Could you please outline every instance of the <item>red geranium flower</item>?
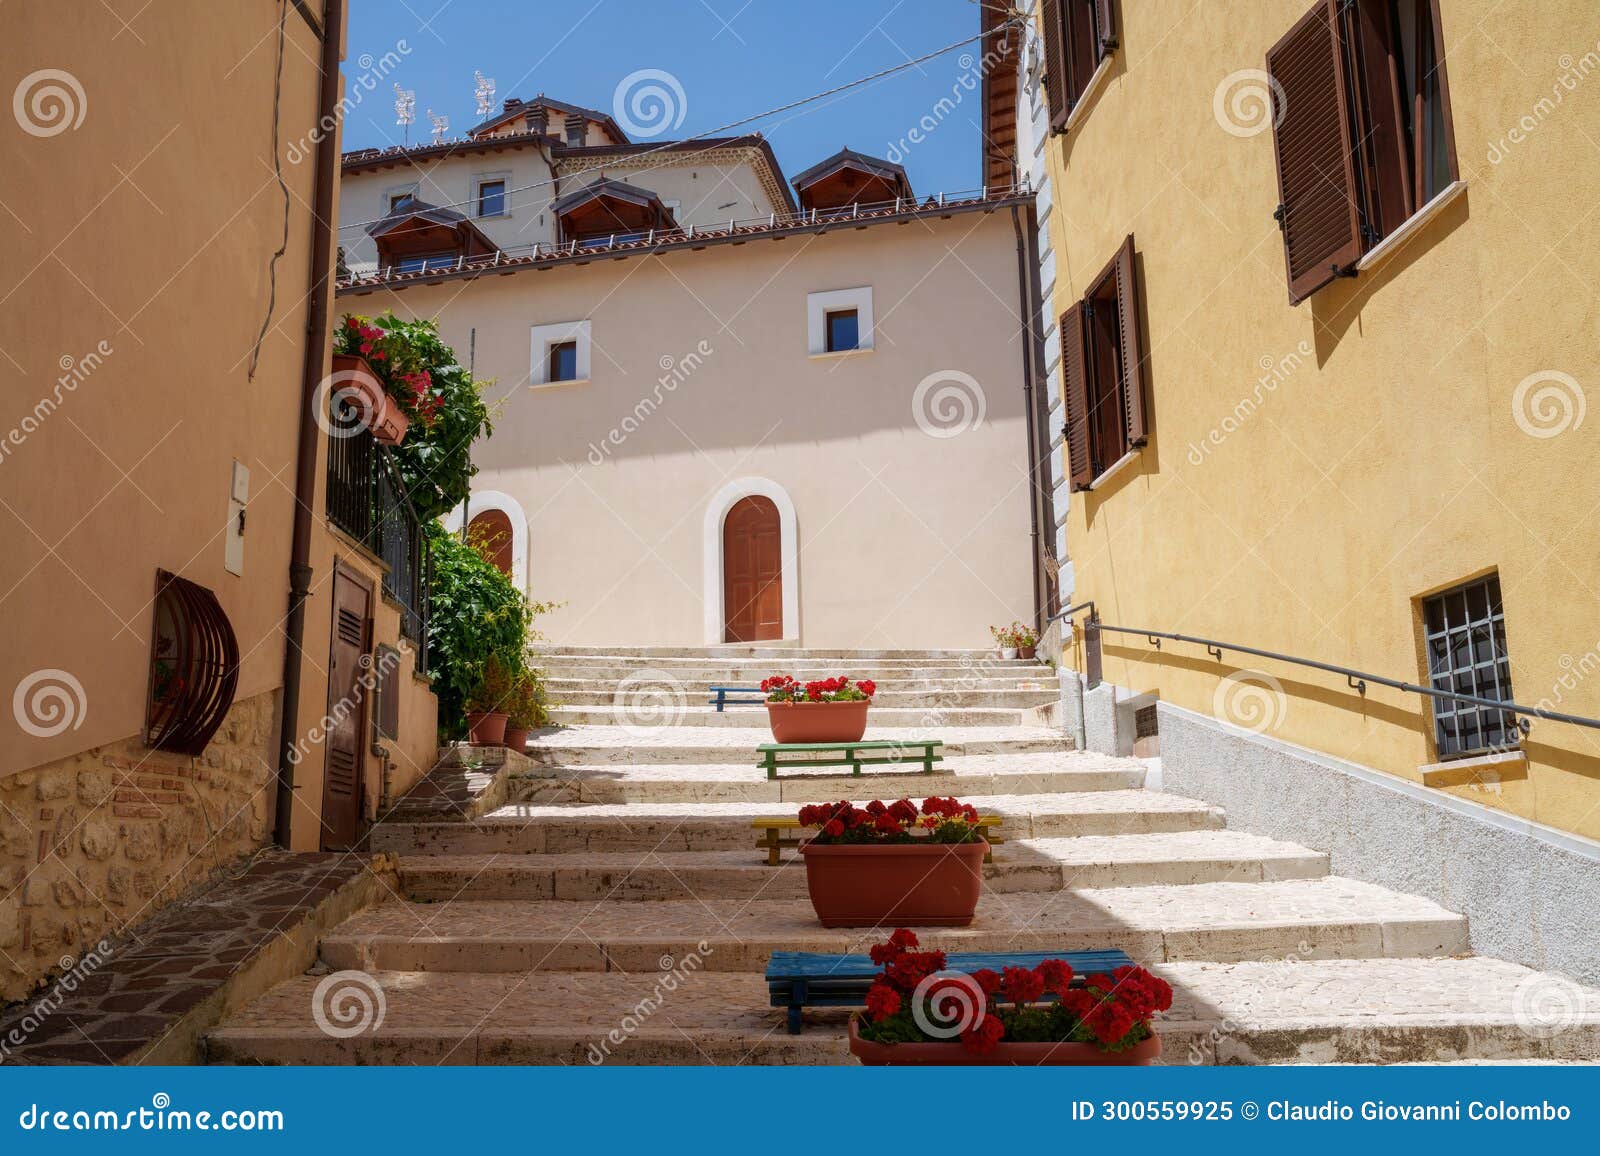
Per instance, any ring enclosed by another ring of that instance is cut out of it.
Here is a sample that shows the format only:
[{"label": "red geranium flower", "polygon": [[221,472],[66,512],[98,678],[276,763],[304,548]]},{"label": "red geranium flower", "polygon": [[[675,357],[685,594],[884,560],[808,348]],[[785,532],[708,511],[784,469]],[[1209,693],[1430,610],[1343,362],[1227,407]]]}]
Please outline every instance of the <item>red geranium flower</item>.
[{"label": "red geranium flower", "polygon": [[845,827],[843,823],[836,818],[828,821],[823,827],[823,833],[830,837],[838,837],[844,834]]},{"label": "red geranium flower", "polygon": [[986,1055],[993,1052],[1004,1033],[1004,1028],[1000,1020],[991,1014],[985,1014],[977,1024],[961,1033],[961,1042],[966,1050],[975,1055]]},{"label": "red geranium flower", "polygon": [[1021,1005],[1033,1003],[1042,995],[1045,989],[1045,980],[1033,970],[1026,968],[1008,966],[1003,969],[1001,986],[1004,997],[1010,1002]]},{"label": "red geranium flower", "polygon": [[1036,970],[1042,981],[1045,989],[1058,995],[1064,995],[1069,991],[1074,972],[1070,965],[1059,959],[1050,959],[1042,962]]},{"label": "red geranium flower", "polygon": [[874,983],[868,991],[865,1002],[868,1013],[875,1022],[880,1022],[897,1012],[901,1005],[901,997],[899,993],[882,983]]},{"label": "red geranium flower", "polygon": [[856,683],[857,688],[870,698],[875,694],[876,686],[874,680],[862,680]]},{"label": "red geranium flower", "polygon": [[1002,977],[991,969],[983,968],[970,973],[971,979],[976,982],[985,995],[991,996],[1001,987]]}]

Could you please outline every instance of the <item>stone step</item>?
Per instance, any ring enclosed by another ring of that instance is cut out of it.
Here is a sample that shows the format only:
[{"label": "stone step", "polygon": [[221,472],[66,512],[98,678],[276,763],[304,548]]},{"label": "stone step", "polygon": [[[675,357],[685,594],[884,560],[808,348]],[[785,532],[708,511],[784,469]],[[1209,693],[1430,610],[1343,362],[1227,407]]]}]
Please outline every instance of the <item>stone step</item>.
[{"label": "stone step", "polygon": [[[631,727],[581,725],[543,728],[531,737],[525,752],[534,763],[551,768],[613,764],[701,764],[728,763],[753,765],[757,762],[756,747],[771,738],[739,728],[716,726]],[[1056,729],[1040,726],[984,727],[888,727],[869,724],[866,740],[906,741],[933,738],[942,740],[945,760],[968,755],[1012,754],[1071,751],[1071,741]]]},{"label": "stone step", "polygon": [[[789,852],[778,868],[759,862],[753,850],[662,852],[565,852],[538,854],[419,855],[400,858],[401,889],[413,900],[455,901],[472,899],[617,901],[700,898],[791,899],[806,895],[804,868],[797,855]],[[1326,876],[1328,856],[1294,845],[1223,829],[1166,833],[1020,840],[995,848],[994,861],[984,867],[986,892],[1049,891],[1082,887],[1120,887],[1226,881],[1253,881]]]},{"label": "stone step", "polygon": [[[922,711],[958,708],[1003,708],[1015,710],[1032,709],[1059,701],[1057,688],[1041,684],[1014,684],[1022,688],[982,689],[953,680],[941,680],[937,687],[904,686],[891,690],[888,683],[880,683],[873,701],[873,714],[888,708],[915,709]],[[562,707],[607,707],[638,713],[638,707],[629,703],[649,702],[651,697],[630,699],[627,693],[619,693],[619,680],[546,680],[547,694],[552,702]],[[692,708],[711,707],[709,683],[699,687],[685,686],[681,695],[674,697],[655,696],[657,701]],[[742,712],[766,719],[766,711],[760,703],[724,705],[727,713]]]},{"label": "stone step", "polygon": [[[372,849],[404,855],[552,853],[574,851],[640,851],[750,850],[752,857],[759,833],[752,828],[752,820],[773,815],[793,816],[795,808],[743,802],[711,803],[686,803],[547,806],[519,803],[503,807],[474,822],[381,824],[372,832]],[[983,798],[982,809],[1005,818],[1001,832],[1006,839],[1145,833],[1222,828],[1221,810],[1183,797],[1142,790],[1054,795],[997,795]]]},{"label": "stone step", "polygon": [[[1073,951],[1118,948],[1140,961],[1348,958],[1452,955],[1468,951],[1466,919],[1427,901],[1346,878],[990,895],[969,928],[919,929],[923,945],[950,951]],[[330,968],[372,971],[654,971],[663,957],[701,956],[708,971],[761,971],[774,950],[863,953],[884,934],[875,930],[825,930],[818,925],[808,900],[693,900],[609,903],[464,901],[444,905],[392,903],[358,914],[323,939],[322,959]]]},{"label": "stone step", "polygon": [[[851,1063],[845,1040],[846,1008],[807,1012],[807,1029],[796,1037],[786,1033],[760,974],[706,971],[698,960],[674,958],[666,971],[657,966],[638,972],[376,973],[368,978],[383,994],[384,1016],[374,1030],[347,1037],[329,1036],[313,1018],[318,977],[300,977],[278,986],[243,1009],[207,1038],[212,1063],[379,1064],[487,1064],[544,1063],[704,1064]],[[1153,965],[1174,986],[1174,1004],[1157,1023],[1165,1063],[1383,1063],[1502,1059],[1600,1060],[1600,993],[1501,960],[1470,959],[1354,959],[1234,963],[1182,962]],[[1576,995],[1560,1031],[1540,1031],[1528,1024],[1528,992],[1553,984]]]},{"label": "stone step", "polygon": [[597,647],[540,645],[532,650],[536,659],[559,657],[584,658],[607,657],[636,659],[646,658],[700,659],[708,661],[855,661],[887,660],[903,662],[915,662],[933,659],[951,659],[961,661],[1023,661],[1019,660],[1000,660],[994,648],[898,649],[878,650],[773,646],[755,644],[694,647],[637,646],[615,646]]},{"label": "stone step", "polygon": [[557,658],[537,661],[538,670],[548,678],[624,681],[636,685],[659,683],[667,685],[709,683],[756,687],[765,677],[785,673],[803,681],[843,675],[854,680],[885,682],[901,679],[980,680],[1002,685],[1018,682],[1051,682],[1057,677],[1052,669],[1032,662],[928,663],[923,662],[848,664],[837,662],[805,664],[773,662],[723,663],[694,660],[653,660],[647,663],[635,660],[599,658]]},{"label": "stone step", "polygon": [[[769,717],[764,707],[721,710],[705,705],[691,705],[684,699],[671,700],[653,696],[600,706],[554,706],[549,712],[551,721],[557,725],[667,728],[688,727],[739,728],[764,732],[757,742],[770,742]],[[878,727],[913,728],[970,727],[1018,727],[1028,723],[1028,710],[969,707],[896,707],[873,705],[870,711],[871,724]]]},{"label": "stone step", "polygon": [[814,772],[770,780],[754,764],[614,764],[565,768],[553,775],[546,772],[512,778],[507,796],[514,801],[544,804],[642,804],[744,802],[768,804],[834,801],[853,797],[858,799],[941,796],[972,798],[995,795],[1070,793],[1130,789],[1142,786],[1146,772],[1141,762],[1076,751],[1047,751],[1034,753],[955,756],[937,764],[931,777],[918,770],[864,770],[860,777]]}]

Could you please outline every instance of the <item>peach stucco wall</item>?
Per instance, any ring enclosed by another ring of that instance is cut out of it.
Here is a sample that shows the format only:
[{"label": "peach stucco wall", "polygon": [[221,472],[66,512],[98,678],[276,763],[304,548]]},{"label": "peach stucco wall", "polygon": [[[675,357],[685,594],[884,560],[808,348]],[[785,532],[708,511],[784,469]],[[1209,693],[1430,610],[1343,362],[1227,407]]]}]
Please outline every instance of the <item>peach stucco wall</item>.
[{"label": "peach stucco wall", "polygon": [[[554,643],[704,644],[706,508],[734,479],[763,478],[786,491],[797,513],[799,641],[816,647],[975,646],[988,641],[988,624],[1031,617],[1030,523],[1015,241],[1010,215],[1000,212],[609,262],[340,298],[341,310],[438,316],[445,338],[464,351],[475,333],[476,373],[497,379],[490,395],[500,400],[493,436],[478,448],[475,488],[511,494],[527,517],[531,595],[564,604],[541,624]],[[872,285],[877,348],[834,359],[807,356],[807,293]],[[584,319],[593,326],[592,372],[587,384],[530,389],[530,327]],[[971,376],[977,391],[958,381],[934,381],[923,391],[923,421],[937,429],[937,397],[946,386],[982,405],[982,422],[962,421],[958,398],[944,420],[956,436],[933,436],[918,425],[914,404],[920,382],[948,371]]]}]

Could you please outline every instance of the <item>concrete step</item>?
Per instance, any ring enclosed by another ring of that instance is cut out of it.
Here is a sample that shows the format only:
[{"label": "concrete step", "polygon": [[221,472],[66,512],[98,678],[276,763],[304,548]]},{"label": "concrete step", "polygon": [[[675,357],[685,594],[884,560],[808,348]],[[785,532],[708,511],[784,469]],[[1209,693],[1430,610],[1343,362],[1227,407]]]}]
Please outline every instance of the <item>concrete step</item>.
[{"label": "concrete step", "polygon": [[978,662],[985,660],[1003,661],[993,648],[917,649],[895,649],[873,650],[779,646],[754,644],[697,647],[631,646],[613,646],[599,647],[541,645],[533,649],[536,659],[613,657],[630,659],[661,658],[715,661],[776,661],[789,662],[826,661],[830,662],[884,660],[900,662],[923,662],[935,659]]},{"label": "concrete step", "polygon": [[[1058,701],[1058,691],[1054,685],[1034,684],[1006,684],[993,689],[977,688],[957,680],[939,680],[937,684],[921,687],[905,683],[891,690],[888,683],[880,683],[873,701],[873,713],[889,708],[926,710],[962,708],[1003,708],[1017,710],[1036,708]],[[627,709],[630,701],[648,701],[649,697],[631,700],[619,680],[546,680],[547,693],[552,701],[564,707],[599,707]],[[682,695],[675,699],[659,698],[663,702],[674,701],[692,709],[711,706],[710,683],[698,686],[684,686]],[[747,704],[726,704],[726,711],[747,713],[765,719],[766,711],[760,703]]]},{"label": "concrete step", "polygon": [[[652,695],[599,706],[556,706],[549,711],[552,722],[558,725],[668,728],[681,726],[690,727],[739,728],[763,732],[758,742],[771,742],[768,712],[760,707],[718,711],[707,705],[690,705],[687,699],[668,700]],[[1028,724],[1028,711],[1014,708],[944,707],[928,704],[914,708],[873,705],[870,709],[870,724],[879,727],[914,728],[969,727],[1015,727]]]},{"label": "concrete step", "polygon": [[[536,763],[550,768],[614,764],[700,764],[729,763],[753,765],[757,760],[756,747],[771,738],[744,728],[717,726],[576,726],[543,728],[532,735],[525,753]],[[1070,751],[1072,743],[1061,732],[1044,726],[981,727],[892,727],[869,724],[866,740],[906,741],[933,738],[942,740],[945,759],[971,755],[1010,754]]]},{"label": "concrete step", "polygon": [[[400,858],[401,889],[412,899],[442,901],[478,899],[536,900],[555,899],[595,901],[736,898],[794,899],[806,895],[804,868],[797,854],[789,853],[778,868],[762,864],[752,850],[669,852],[563,852],[539,854],[417,855]],[[1253,881],[1326,876],[1328,856],[1294,845],[1223,829],[1166,833],[1019,840],[994,849],[994,861],[984,867],[986,892],[1047,891],[1084,887],[1120,887],[1224,881]]]},{"label": "concrete step", "polygon": [[[381,824],[372,832],[372,849],[404,855],[545,853],[573,851],[650,851],[753,850],[759,833],[752,828],[752,820],[775,815],[792,816],[795,808],[743,802],[713,803],[684,803],[545,806],[522,803],[507,805],[470,824],[460,822]],[[982,808],[1005,818],[1000,833],[1007,839],[1163,832],[1222,828],[1221,810],[1183,797],[1141,790],[1054,795],[996,795],[983,798]]]},{"label": "concrete step", "polygon": [[998,684],[1053,681],[1057,677],[1051,668],[1033,662],[873,662],[861,663],[843,661],[802,664],[766,661],[735,663],[661,659],[648,661],[594,657],[590,658],[556,658],[537,661],[538,668],[547,678],[616,680],[639,684],[657,682],[673,684],[717,683],[724,685],[756,686],[765,678],[775,674],[788,674],[802,681],[843,675],[854,680],[870,679],[879,683],[905,679],[981,680]]},{"label": "concrete step", "polygon": [[[1324,879],[993,895],[984,900],[972,927],[919,930],[924,945],[951,951],[1069,951],[1120,948],[1139,961],[1446,956],[1468,951],[1466,919],[1430,902],[1350,879]],[[552,901],[540,903],[458,902],[445,905],[392,903],[356,915],[323,939],[322,958],[330,968],[372,971],[653,971],[663,956],[701,955],[708,971],[761,971],[774,950],[863,953],[883,936],[881,930],[822,930],[808,900],[696,900],[593,903]]]},{"label": "concrete step", "polygon": [[[276,987],[208,1035],[208,1057],[215,1063],[511,1064],[526,1063],[724,1064],[850,1063],[844,1036],[847,1009],[807,1012],[808,1029],[794,1037],[782,1030],[782,1011],[770,1007],[763,977],[757,973],[706,971],[701,960],[675,957],[639,973],[602,972],[446,973],[378,972],[368,980],[382,993],[385,1015],[375,1029],[341,1039],[321,1030],[313,1015],[318,977],[300,977]],[[1381,1063],[1505,1059],[1600,1060],[1600,993],[1502,961],[1471,959],[1364,959],[1226,963],[1180,962],[1153,966],[1174,986],[1174,1007],[1157,1022],[1165,1063]],[[1526,992],[1543,984],[1563,984],[1578,994],[1561,1031],[1527,1030]]]}]

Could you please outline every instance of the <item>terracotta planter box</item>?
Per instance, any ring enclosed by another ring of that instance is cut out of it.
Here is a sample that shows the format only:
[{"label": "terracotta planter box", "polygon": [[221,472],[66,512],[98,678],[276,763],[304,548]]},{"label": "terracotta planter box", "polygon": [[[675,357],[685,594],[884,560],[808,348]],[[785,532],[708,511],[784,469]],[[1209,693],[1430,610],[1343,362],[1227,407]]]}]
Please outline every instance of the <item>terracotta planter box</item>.
[{"label": "terracotta planter box", "polygon": [[334,399],[347,392],[356,394],[368,429],[379,443],[390,445],[400,445],[409,427],[409,418],[390,397],[365,358],[352,355],[336,354],[332,357],[335,380]]},{"label": "terracotta planter box", "polygon": [[1018,648],[1018,657],[1025,660],[1031,660],[1036,658],[1036,646],[1024,646]]},{"label": "terracotta planter box", "polygon": [[508,723],[505,730],[503,744],[506,748],[524,753],[530,733],[530,728],[512,726]]},{"label": "terracotta planter box", "polygon": [[504,712],[468,712],[467,723],[469,730],[469,742],[474,745],[498,746],[503,745],[507,729],[508,715]]},{"label": "terracotta planter box", "polygon": [[1161,1055],[1160,1037],[1154,1035],[1123,1051],[1108,1053],[1091,1043],[1012,1043],[1002,1040],[990,1054],[980,1056],[971,1054],[956,1039],[950,1042],[883,1044],[862,1039],[858,1032],[856,1018],[849,1023],[849,1045],[851,1053],[865,1066],[1149,1066]]},{"label": "terracotta planter box", "polygon": [[968,926],[971,922],[981,893],[983,859],[989,845],[984,841],[962,844],[935,843],[921,840],[911,844],[860,845],[803,843],[799,849],[805,861],[808,890],[816,914],[824,927]]},{"label": "terracotta planter box", "polygon": [[769,721],[774,741],[783,744],[848,742],[861,741],[865,731],[870,700],[810,703],[767,702]]}]

